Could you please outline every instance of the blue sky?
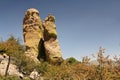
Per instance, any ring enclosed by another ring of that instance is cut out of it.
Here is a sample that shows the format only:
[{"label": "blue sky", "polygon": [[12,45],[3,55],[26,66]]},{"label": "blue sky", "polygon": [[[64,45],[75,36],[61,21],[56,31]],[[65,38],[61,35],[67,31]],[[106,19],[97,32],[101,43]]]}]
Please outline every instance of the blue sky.
[{"label": "blue sky", "polygon": [[68,0],[19,0],[0,0],[0,37],[4,40],[8,38],[10,34],[12,34],[16,37],[18,37],[22,39],[23,40],[22,32],[22,28],[23,18],[25,14],[25,11],[30,8],[35,8],[39,10],[40,12],[40,16],[42,20],[50,13],[52,13],[56,18],[56,23],[58,35],[58,37],[63,55],[64,58],[73,57],[80,59],[85,56],[89,56],[92,54],[96,54],[100,46],[104,47],[106,50],[105,54],[108,55],[114,56],[115,55],[120,55],[120,0]]}]

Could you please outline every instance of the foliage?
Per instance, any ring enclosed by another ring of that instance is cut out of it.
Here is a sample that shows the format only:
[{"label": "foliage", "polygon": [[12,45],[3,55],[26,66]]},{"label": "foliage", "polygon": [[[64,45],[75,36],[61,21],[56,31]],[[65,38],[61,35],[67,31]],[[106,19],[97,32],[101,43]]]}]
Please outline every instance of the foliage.
[{"label": "foliage", "polygon": [[48,79],[55,80],[119,80],[120,78],[120,72],[119,74],[120,70],[119,61],[120,60],[117,56],[117,58],[115,58],[115,63],[117,63],[117,65],[114,65],[112,61],[111,60],[107,55],[106,58],[103,54],[103,50],[101,47],[99,51],[97,54],[98,56],[97,55],[97,60],[99,64],[100,65],[95,64],[97,65],[90,64],[90,58],[86,57],[85,56],[83,60],[80,64],[80,62],[77,62],[77,60],[73,58],[69,58],[65,60],[62,64],[58,66],[52,65],[51,66],[47,68],[47,73],[46,70],[44,76],[48,78]]},{"label": "foliage", "polygon": [[0,42],[0,50],[1,54],[5,54],[4,53],[10,56],[11,56],[12,63],[13,63],[20,67],[21,66],[21,62],[25,59],[24,48],[25,47],[20,44],[20,40],[15,38],[15,37],[11,35],[6,41]]},{"label": "foliage", "polygon": [[73,57],[71,57],[67,59],[67,61],[69,64],[73,64],[79,62]]},{"label": "foliage", "polygon": [[14,36],[10,36],[6,41],[2,42],[0,42],[0,52],[2,53],[3,52],[8,54],[9,55],[14,57],[15,55],[15,57],[19,54],[25,53],[24,52],[24,48],[20,43],[19,41],[21,40],[15,38]]},{"label": "foliage", "polygon": [[5,76],[0,76],[0,80],[21,80],[19,77],[15,76],[11,76],[3,77]]},{"label": "foliage", "polygon": [[[43,77],[48,80],[120,80],[120,58],[119,56],[115,56],[113,61],[108,57],[110,56],[104,56],[104,49],[100,47],[100,48],[97,54],[96,61],[99,63],[97,64],[91,64],[90,59],[88,56],[84,57],[82,61],[81,62],[72,57],[69,58],[63,61],[64,62],[60,65],[52,65],[46,62],[35,62],[31,59],[25,56],[24,51],[24,47],[20,44],[18,39],[15,39],[12,35],[8,40],[1,42],[0,43],[0,52],[1,54],[6,53],[12,57],[12,58],[11,62],[16,65],[17,65],[20,72],[24,72],[26,77],[27,76],[28,76],[35,68],[40,75],[41,73]],[[4,77],[5,76],[0,76],[0,80],[21,80],[18,77],[14,76],[10,76]],[[29,80],[29,78],[27,79]]]}]

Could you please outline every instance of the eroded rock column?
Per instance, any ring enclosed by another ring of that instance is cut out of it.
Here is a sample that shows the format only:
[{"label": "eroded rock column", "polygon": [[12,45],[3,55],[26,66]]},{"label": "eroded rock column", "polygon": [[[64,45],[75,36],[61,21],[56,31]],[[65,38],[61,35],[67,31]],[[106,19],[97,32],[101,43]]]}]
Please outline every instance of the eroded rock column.
[{"label": "eroded rock column", "polygon": [[59,42],[57,38],[57,35],[55,21],[55,17],[52,15],[48,15],[48,17],[44,19],[46,20],[43,22],[44,34],[44,44],[46,56],[46,60],[51,63],[58,63],[62,62],[62,54],[60,49]]},{"label": "eroded rock column", "polygon": [[25,52],[27,56],[36,61],[38,57],[39,53],[40,52],[38,48],[41,46],[40,41],[41,41],[43,37],[42,22],[39,15],[39,11],[33,8],[30,9],[29,8],[25,14],[25,16],[23,22],[23,31],[24,41],[26,48],[26,52]]}]

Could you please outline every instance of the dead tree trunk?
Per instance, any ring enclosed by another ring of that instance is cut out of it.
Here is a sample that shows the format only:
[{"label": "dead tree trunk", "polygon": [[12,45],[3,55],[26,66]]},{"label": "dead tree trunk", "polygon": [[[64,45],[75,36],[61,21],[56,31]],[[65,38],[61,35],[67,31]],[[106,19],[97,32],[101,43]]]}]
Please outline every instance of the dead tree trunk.
[{"label": "dead tree trunk", "polygon": [[8,74],[8,73],[10,62],[11,57],[9,55],[8,63],[6,68],[5,75],[6,77]]}]

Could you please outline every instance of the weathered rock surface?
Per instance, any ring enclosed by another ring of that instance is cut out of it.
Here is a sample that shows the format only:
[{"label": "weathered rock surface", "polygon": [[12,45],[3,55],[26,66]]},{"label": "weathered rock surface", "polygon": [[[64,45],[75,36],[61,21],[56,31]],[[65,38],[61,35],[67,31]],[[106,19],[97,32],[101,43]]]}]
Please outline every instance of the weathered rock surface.
[{"label": "weathered rock surface", "polygon": [[57,34],[55,22],[55,17],[52,15],[48,15],[48,16],[43,23],[44,33],[44,44],[46,56],[47,61],[51,63],[55,63],[63,61],[62,60],[62,54],[60,49],[59,42],[57,38]]},{"label": "weathered rock surface", "polygon": [[29,74],[30,79],[35,80],[44,80],[42,76],[41,77],[41,73],[40,75],[35,69],[30,73],[30,76]]},{"label": "weathered rock surface", "polygon": [[33,8],[30,9],[28,9],[25,15],[23,22],[23,31],[24,41],[26,48],[26,55],[30,57],[31,58],[36,61],[37,60],[39,60],[37,58],[39,54],[38,47],[42,45],[39,45],[40,39],[41,41],[43,36],[42,32],[43,34],[42,29],[42,22],[39,16],[39,11]]},{"label": "weathered rock surface", "polygon": [[[0,75],[3,75],[4,77],[6,69],[8,62],[8,57],[4,58],[3,55],[0,55],[1,62],[0,65]],[[8,73],[9,75],[13,75],[20,76],[20,74],[18,70],[16,65],[12,64],[9,65]]]},{"label": "weathered rock surface", "polygon": [[57,38],[57,34],[55,22],[55,17],[52,15],[48,15],[48,17],[44,20],[46,21],[42,22],[39,16],[39,11],[35,9],[31,8],[32,9],[28,9],[25,15],[23,23],[23,31],[24,41],[26,48],[26,55],[30,57],[31,58],[36,61],[38,60],[42,60],[47,61],[51,63],[60,62],[62,61],[62,56],[60,48],[58,39]]}]

